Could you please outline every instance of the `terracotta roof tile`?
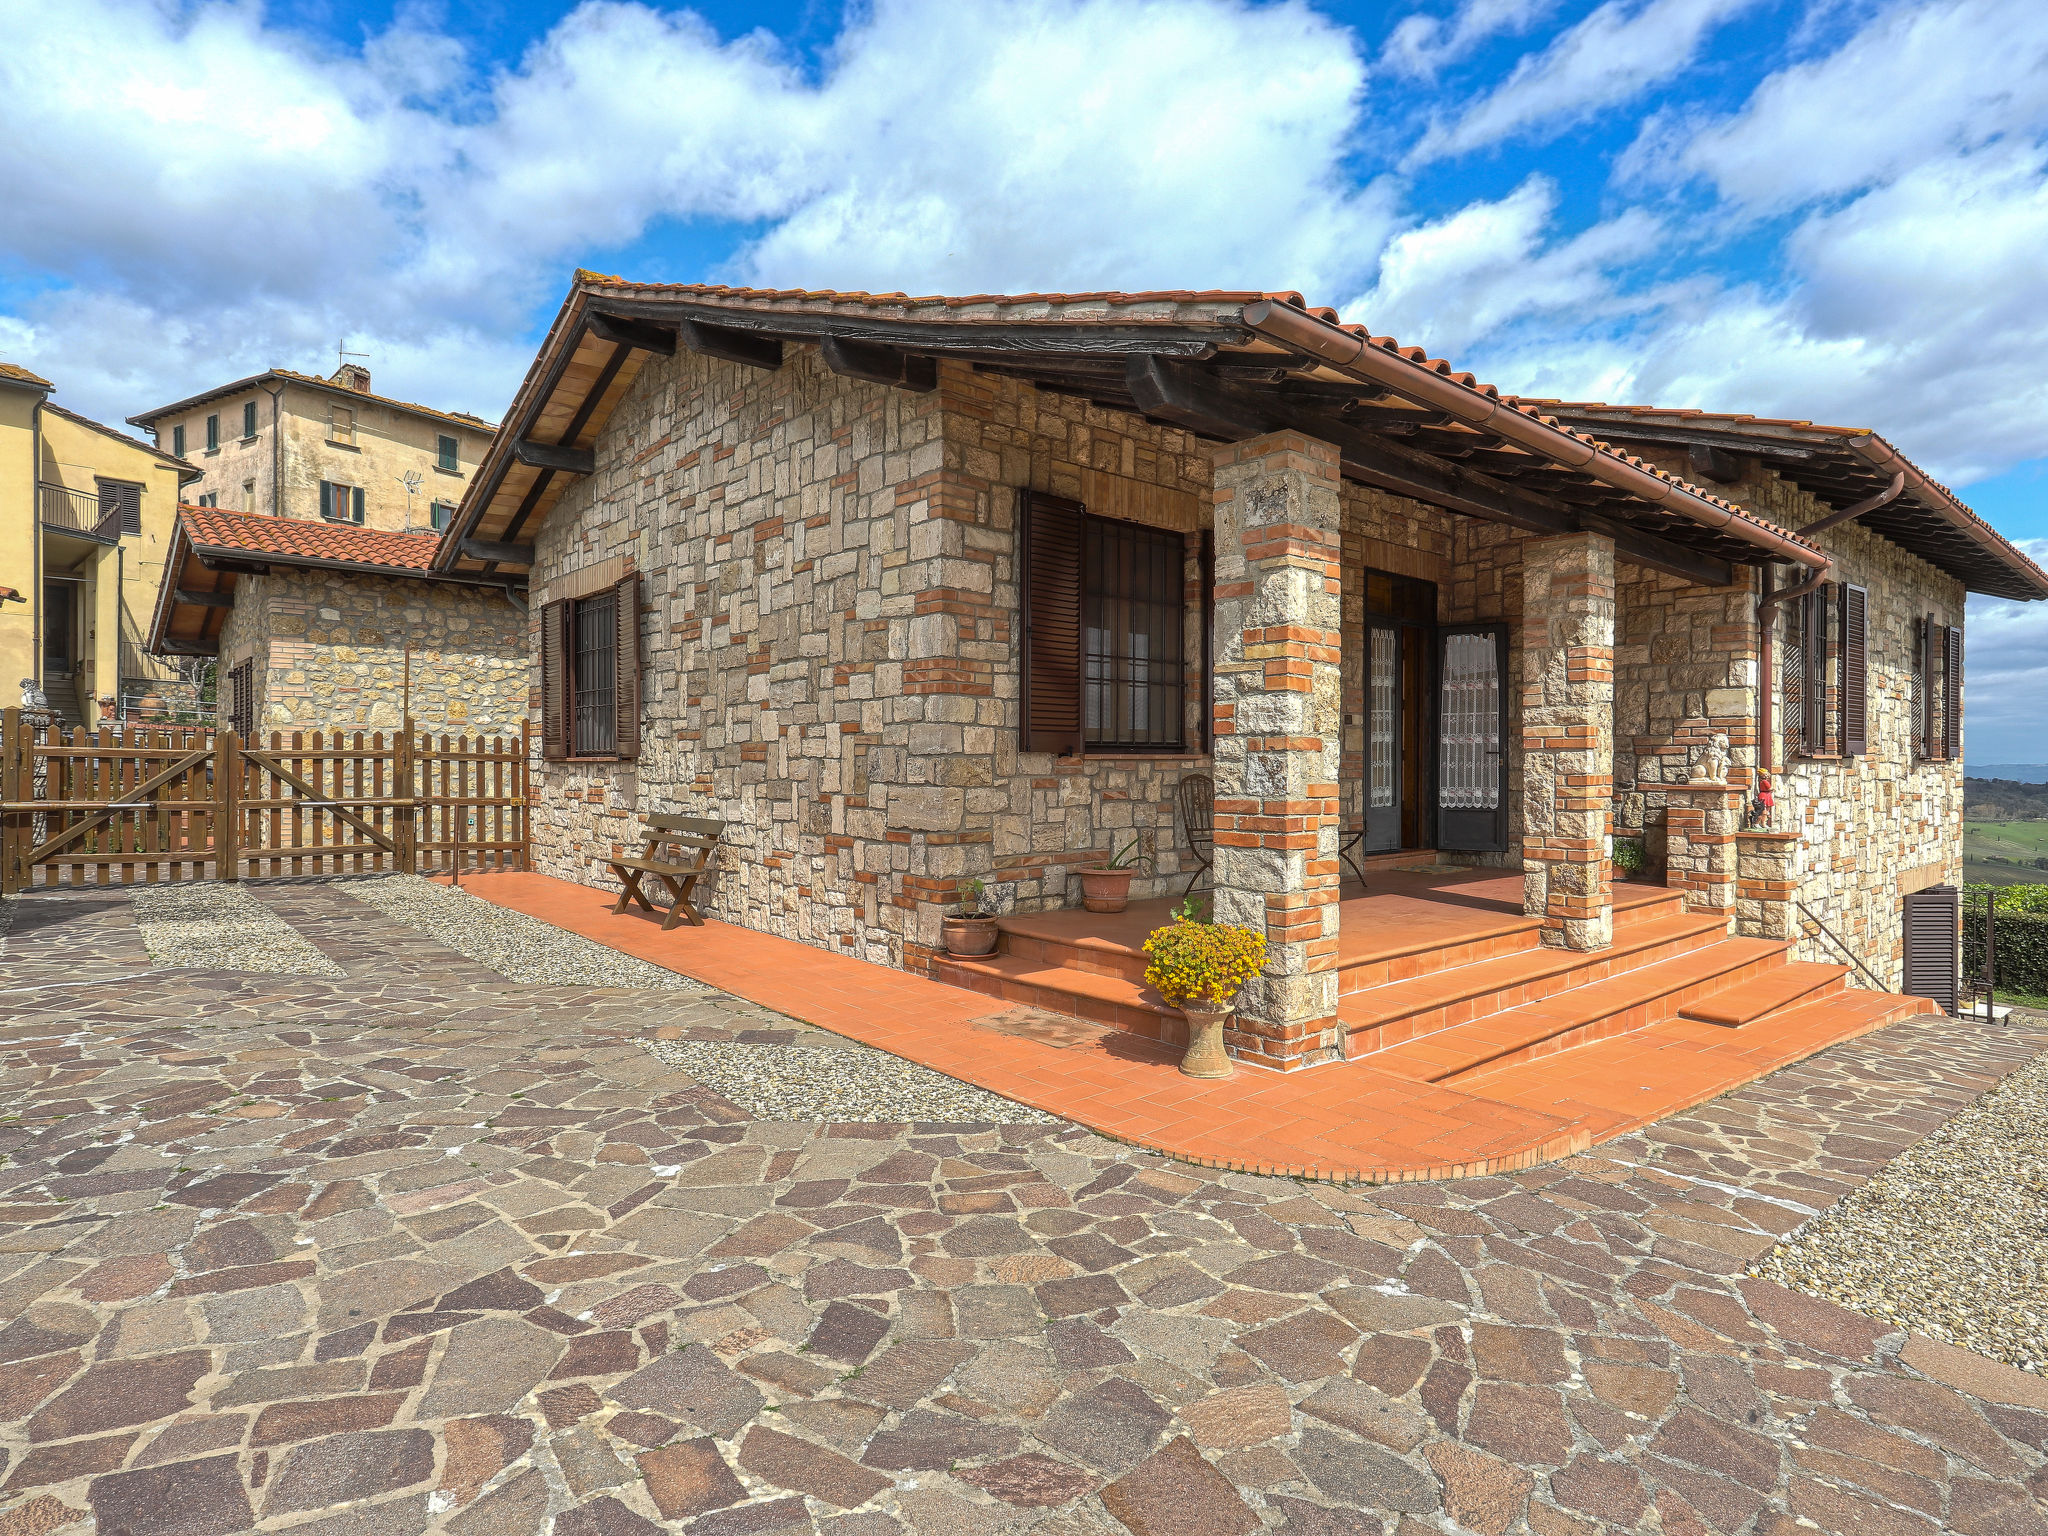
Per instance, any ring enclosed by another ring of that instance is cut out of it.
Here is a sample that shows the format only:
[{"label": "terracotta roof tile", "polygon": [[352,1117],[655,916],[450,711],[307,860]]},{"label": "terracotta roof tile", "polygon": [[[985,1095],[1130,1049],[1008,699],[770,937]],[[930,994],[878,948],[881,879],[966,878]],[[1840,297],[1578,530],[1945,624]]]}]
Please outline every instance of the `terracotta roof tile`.
[{"label": "terracotta roof tile", "polygon": [[346,397],[352,397],[429,417],[452,422],[473,430],[488,433],[496,431],[496,423],[468,413],[452,412],[366,391],[359,391],[325,378],[284,369],[272,368],[261,374],[245,377],[128,418],[131,424],[146,426],[166,416],[257,385],[268,379],[282,379]]},{"label": "terracotta roof tile", "polygon": [[52,402],[45,402],[43,409],[47,412],[152,456],[183,471],[182,480],[202,477],[205,471],[186,460],[178,458],[157,446],[134,437]]},{"label": "terracotta roof tile", "polygon": [[51,382],[16,364],[0,362],[0,379],[46,389],[54,387]]},{"label": "terracotta roof tile", "polygon": [[391,570],[427,570],[439,541],[437,535],[386,532],[345,524],[276,517],[181,504],[179,512],[182,529],[195,548],[228,549],[300,559],[351,563]]}]

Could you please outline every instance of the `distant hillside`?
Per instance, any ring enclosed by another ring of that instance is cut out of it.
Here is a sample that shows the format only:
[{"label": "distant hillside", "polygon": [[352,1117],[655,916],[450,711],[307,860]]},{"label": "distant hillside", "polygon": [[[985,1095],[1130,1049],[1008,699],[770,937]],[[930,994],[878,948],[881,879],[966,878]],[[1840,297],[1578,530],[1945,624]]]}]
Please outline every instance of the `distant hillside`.
[{"label": "distant hillside", "polygon": [[2048,783],[2048,764],[1981,764],[1972,762],[1965,765],[1966,777],[1985,779],[2000,779],[2031,784]]},{"label": "distant hillside", "polygon": [[1976,821],[2007,821],[2048,820],[2048,783],[2026,782],[2003,778],[1965,777],[1965,820]]}]

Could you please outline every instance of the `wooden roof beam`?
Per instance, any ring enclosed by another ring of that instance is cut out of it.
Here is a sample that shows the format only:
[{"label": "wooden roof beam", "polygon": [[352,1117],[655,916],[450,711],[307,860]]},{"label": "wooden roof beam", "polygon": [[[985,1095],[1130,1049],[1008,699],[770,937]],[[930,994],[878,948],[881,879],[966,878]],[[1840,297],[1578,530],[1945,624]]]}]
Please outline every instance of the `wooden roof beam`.
[{"label": "wooden roof beam", "polygon": [[784,360],[784,350],[781,340],[729,327],[682,317],[676,321],[676,335],[691,352],[767,371],[779,370]]},{"label": "wooden roof beam", "polygon": [[174,601],[178,604],[204,608],[233,608],[236,600],[232,592],[200,591],[180,588],[175,591]]},{"label": "wooden roof beam", "polygon": [[676,336],[673,330],[626,317],[609,315],[602,311],[593,311],[586,318],[586,328],[596,339],[663,356],[673,356],[676,349]]},{"label": "wooden roof beam", "polygon": [[460,540],[460,550],[464,557],[486,563],[511,564],[531,566],[534,558],[534,545],[470,538]]},{"label": "wooden roof beam", "polygon": [[528,467],[578,475],[590,475],[595,471],[594,451],[590,449],[540,443],[528,438],[520,438],[513,441],[511,452],[515,460]]},{"label": "wooden roof beam", "polygon": [[837,375],[919,392],[929,392],[937,388],[936,359],[897,348],[828,335],[821,339],[821,354],[828,368]]}]

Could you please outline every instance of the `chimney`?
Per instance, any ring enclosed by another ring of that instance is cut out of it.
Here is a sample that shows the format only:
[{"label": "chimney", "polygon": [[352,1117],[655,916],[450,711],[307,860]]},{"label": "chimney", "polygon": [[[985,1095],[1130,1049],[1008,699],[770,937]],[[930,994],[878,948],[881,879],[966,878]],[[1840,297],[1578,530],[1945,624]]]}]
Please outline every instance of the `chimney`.
[{"label": "chimney", "polygon": [[329,382],[354,391],[367,394],[371,392],[371,374],[367,368],[354,364],[343,364],[330,378]]}]

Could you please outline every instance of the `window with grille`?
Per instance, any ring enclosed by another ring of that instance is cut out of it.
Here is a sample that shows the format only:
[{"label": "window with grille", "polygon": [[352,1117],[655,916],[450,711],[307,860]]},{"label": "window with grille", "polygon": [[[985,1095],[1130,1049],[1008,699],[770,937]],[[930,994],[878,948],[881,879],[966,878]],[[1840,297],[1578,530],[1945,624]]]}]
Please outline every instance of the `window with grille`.
[{"label": "window with grille", "polygon": [[1865,588],[1843,583],[1828,583],[1796,600],[1788,610],[1779,659],[1780,722],[1787,756],[1851,756],[1868,751],[1868,594]]},{"label": "window with grille", "polygon": [[573,641],[570,676],[573,754],[579,757],[612,755],[616,748],[616,671],[618,633],[616,593],[608,591],[573,602],[571,617]]},{"label": "window with grille", "polygon": [[1090,516],[1083,519],[1083,664],[1082,691],[1084,739],[1091,747],[1179,749],[1184,736],[1185,634],[1185,538],[1180,533]]},{"label": "window with grille", "polygon": [[255,706],[253,682],[253,659],[245,659],[231,668],[228,675],[228,710],[230,730],[246,738],[253,732],[255,723]]}]

